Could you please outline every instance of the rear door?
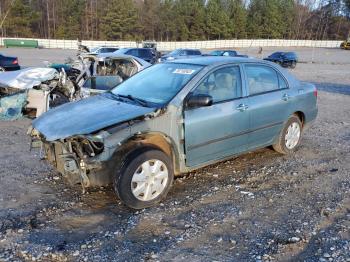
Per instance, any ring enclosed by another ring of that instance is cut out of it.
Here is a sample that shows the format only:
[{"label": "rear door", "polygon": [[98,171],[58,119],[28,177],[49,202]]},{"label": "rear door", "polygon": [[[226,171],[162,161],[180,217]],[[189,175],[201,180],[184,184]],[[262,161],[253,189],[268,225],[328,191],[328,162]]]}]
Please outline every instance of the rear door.
[{"label": "rear door", "polygon": [[250,130],[248,147],[251,149],[271,144],[279,133],[284,123],[288,119],[290,112],[290,91],[286,79],[277,71],[274,68],[267,65],[257,64],[247,64],[244,66],[247,82],[249,107],[248,111],[250,114]]},{"label": "rear door", "polygon": [[199,108],[191,108],[185,109],[184,114],[185,139],[186,161],[186,166],[196,166],[214,160],[221,159],[226,157],[246,150],[246,145],[248,140],[249,116],[246,110],[247,99],[244,95],[244,87],[242,84],[242,77],[240,67],[235,65],[220,68],[209,73],[190,94],[204,94],[212,96],[213,100],[213,105]]}]

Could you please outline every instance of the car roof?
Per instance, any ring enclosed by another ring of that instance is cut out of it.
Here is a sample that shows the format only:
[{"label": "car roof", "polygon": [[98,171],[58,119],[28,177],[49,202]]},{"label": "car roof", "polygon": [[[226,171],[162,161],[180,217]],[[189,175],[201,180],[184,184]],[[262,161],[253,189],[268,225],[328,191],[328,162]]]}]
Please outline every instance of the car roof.
[{"label": "car roof", "polygon": [[211,52],[220,51],[224,52],[229,51],[234,51],[236,50],[228,49],[230,50],[222,49],[214,49],[216,50],[212,50]]},{"label": "car roof", "polygon": [[97,46],[99,47],[94,47],[97,48],[120,48],[117,46]]},{"label": "car roof", "polygon": [[152,48],[141,48],[133,47],[135,48],[132,47],[130,48],[121,48],[118,50],[125,50],[138,49],[152,50]]},{"label": "car roof", "polygon": [[188,48],[179,48],[174,50],[183,50],[196,51],[200,51],[200,49]]},{"label": "car roof", "polygon": [[211,65],[216,65],[232,63],[238,63],[253,62],[269,64],[271,64],[263,60],[251,58],[237,57],[207,56],[203,56],[199,57],[182,59],[175,60],[167,62],[168,63],[173,63],[190,64],[206,66]]},{"label": "car roof", "polygon": [[151,65],[151,64],[144,60],[140,58],[134,56],[122,54],[110,53],[103,53],[98,55],[97,54],[97,58],[105,59],[109,58],[110,59],[133,59],[135,60],[143,66],[147,67]]}]

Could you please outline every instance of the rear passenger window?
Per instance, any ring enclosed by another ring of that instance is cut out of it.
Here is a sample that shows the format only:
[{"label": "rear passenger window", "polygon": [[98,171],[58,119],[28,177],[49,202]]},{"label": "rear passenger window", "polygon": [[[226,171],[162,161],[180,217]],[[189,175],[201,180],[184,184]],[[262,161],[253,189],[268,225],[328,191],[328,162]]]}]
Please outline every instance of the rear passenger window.
[{"label": "rear passenger window", "polygon": [[137,58],[138,54],[138,50],[136,49],[132,49],[128,51],[127,54],[129,55],[136,56]]},{"label": "rear passenger window", "polygon": [[245,65],[245,69],[247,77],[247,82],[249,91],[249,95],[253,95],[272,91],[280,89],[278,76],[276,71],[271,68],[266,66],[256,65]]},{"label": "rear passenger window", "polygon": [[150,50],[143,49],[139,49],[139,55],[142,57],[151,57],[152,55],[150,51]]}]

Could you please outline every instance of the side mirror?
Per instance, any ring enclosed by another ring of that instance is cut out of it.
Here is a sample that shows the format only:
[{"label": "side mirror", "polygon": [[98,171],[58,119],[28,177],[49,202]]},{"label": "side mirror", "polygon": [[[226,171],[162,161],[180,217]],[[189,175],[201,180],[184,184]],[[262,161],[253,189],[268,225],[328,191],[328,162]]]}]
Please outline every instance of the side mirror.
[{"label": "side mirror", "polygon": [[210,106],[213,104],[213,100],[212,96],[208,95],[200,94],[196,95],[190,95],[187,100],[186,103],[186,107],[188,108],[192,108],[201,107]]}]

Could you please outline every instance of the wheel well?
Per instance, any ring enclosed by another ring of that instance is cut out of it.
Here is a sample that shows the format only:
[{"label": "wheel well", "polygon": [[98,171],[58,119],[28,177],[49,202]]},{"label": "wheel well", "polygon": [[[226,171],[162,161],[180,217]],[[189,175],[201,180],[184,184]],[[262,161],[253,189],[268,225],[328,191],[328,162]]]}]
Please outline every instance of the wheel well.
[{"label": "wheel well", "polygon": [[172,142],[169,138],[162,134],[156,133],[150,133],[148,134],[144,134],[136,135],[130,138],[126,141],[122,143],[121,147],[115,152],[115,156],[118,162],[123,161],[129,156],[137,152],[144,150],[153,149],[157,149],[161,151],[167,155],[171,160],[173,164],[175,175],[178,169],[178,164],[176,150]]},{"label": "wheel well", "polygon": [[300,120],[302,124],[302,126],[304,126],[305,116],[303,112],[299,111],[295,112],[294,115],[296,115]]}]

